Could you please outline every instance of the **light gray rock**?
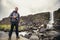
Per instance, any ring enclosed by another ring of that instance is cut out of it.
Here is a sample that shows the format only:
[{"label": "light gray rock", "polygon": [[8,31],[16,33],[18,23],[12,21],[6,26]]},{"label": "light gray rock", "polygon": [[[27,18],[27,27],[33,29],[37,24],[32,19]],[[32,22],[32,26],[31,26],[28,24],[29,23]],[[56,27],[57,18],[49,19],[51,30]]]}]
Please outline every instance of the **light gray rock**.
[{"label": "light gray rock", "polygon": [[30,38],[30,40],[39,40],[38,36],[33,34]]}]

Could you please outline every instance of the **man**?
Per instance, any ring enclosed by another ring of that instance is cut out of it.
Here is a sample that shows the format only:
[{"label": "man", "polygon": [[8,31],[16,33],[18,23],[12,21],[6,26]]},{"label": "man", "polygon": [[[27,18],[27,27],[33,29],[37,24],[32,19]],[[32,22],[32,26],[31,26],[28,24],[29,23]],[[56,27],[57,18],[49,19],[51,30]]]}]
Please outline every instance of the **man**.
[{"label": "man", "polygon": [[20,16],[18,12],[18,7],[16,7],[14,11],[13,11],[9,17],[10,17],[11,27],[10,31],[9,32],[9,39],[11,39],[11,36],[15,25],[16,32],[15,30],[16,34],[16,38],[19,38],[18,31],[18,24],[20,20]]}]

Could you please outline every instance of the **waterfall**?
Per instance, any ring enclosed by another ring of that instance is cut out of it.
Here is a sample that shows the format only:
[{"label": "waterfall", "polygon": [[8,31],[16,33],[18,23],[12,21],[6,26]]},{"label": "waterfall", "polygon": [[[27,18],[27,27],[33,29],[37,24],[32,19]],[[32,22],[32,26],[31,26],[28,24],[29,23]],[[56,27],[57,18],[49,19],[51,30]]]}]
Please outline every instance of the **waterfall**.
[{"label": "waterfall", "polygon": [[50,22],[51,24],[54,23],[54,15],[53,11],[51,11],[50,16]]},{"label": "waterfall", "polygon": [[48,24],[47,23],[47,28],[50,28],[48,29],[53,28],[54,18],[54,14],[52,10],[50,13],[50,20]]}]

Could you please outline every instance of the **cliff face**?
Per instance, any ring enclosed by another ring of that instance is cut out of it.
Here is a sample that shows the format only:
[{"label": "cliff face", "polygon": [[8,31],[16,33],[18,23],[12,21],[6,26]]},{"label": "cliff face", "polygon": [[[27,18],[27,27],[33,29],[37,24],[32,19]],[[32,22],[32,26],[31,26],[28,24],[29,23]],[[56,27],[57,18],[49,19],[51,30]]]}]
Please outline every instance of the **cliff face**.
[{"label": "cliff face", "polygon": [[[38,13],[34,15],[22,16],[20,18],[20,22],[23,26],[23,24],[27,25],[34,24],[34,23],[37,24],[48,23],[50,17],[50,13],[49,12],[46,12],[42,13]],[[54,18],[55,24],[60,18],[60,9],[59,9],[55,11],[54,12]],[[0,24],[10,24],[9,20],[10,22],[9,17],[5,17],[7,18],[2,18],[4,19],[0,20]]]},{"label": "cliff face", "polygon": [[55,19],[60,19],[60,7],[58,10],[54,11],[54,19],[57,20]]},{"label": "cliff face", "polygon": [[59,9],[55,11],[54,12],[54,23],[55,21],[54,26],[57,30],[60,30],[60,9]]},{"label": "cliff face", "polygon": [[[34,15],[22,16],[20,18],[20,22],[21,24],[30,25],[35,23],[36,24],[48,23],[49,17],[50,17],[50,13],[49,12],[45,12],[43,13],[38,13]],[[9,17],[5,18],[3,18],[0,22],[0,24],[10,24],[9,19]]]},{"label": "cliff face", "polygon": [[55,23],[60,21],[60,7],[58,10],[54,11],[54,19]]},{"label": "cliff face", "polygon": [[0,20],[0,24],[10,24],[9,20],[10,22],[9,17],[6,18],[2,18],[4,19]]}]

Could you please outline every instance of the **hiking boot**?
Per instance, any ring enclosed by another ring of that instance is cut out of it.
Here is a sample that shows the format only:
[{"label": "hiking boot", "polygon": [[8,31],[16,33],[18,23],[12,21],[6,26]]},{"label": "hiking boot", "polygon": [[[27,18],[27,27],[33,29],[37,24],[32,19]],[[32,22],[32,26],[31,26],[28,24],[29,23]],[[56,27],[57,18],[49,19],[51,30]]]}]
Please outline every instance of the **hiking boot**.
[{"label": "hiking boot", "polygon": [[18,39],[21,37],[16,37]]},{"label": "hiking boot", "polygon": [[8,40],[11,40],[11,38],[8,38]]}]

